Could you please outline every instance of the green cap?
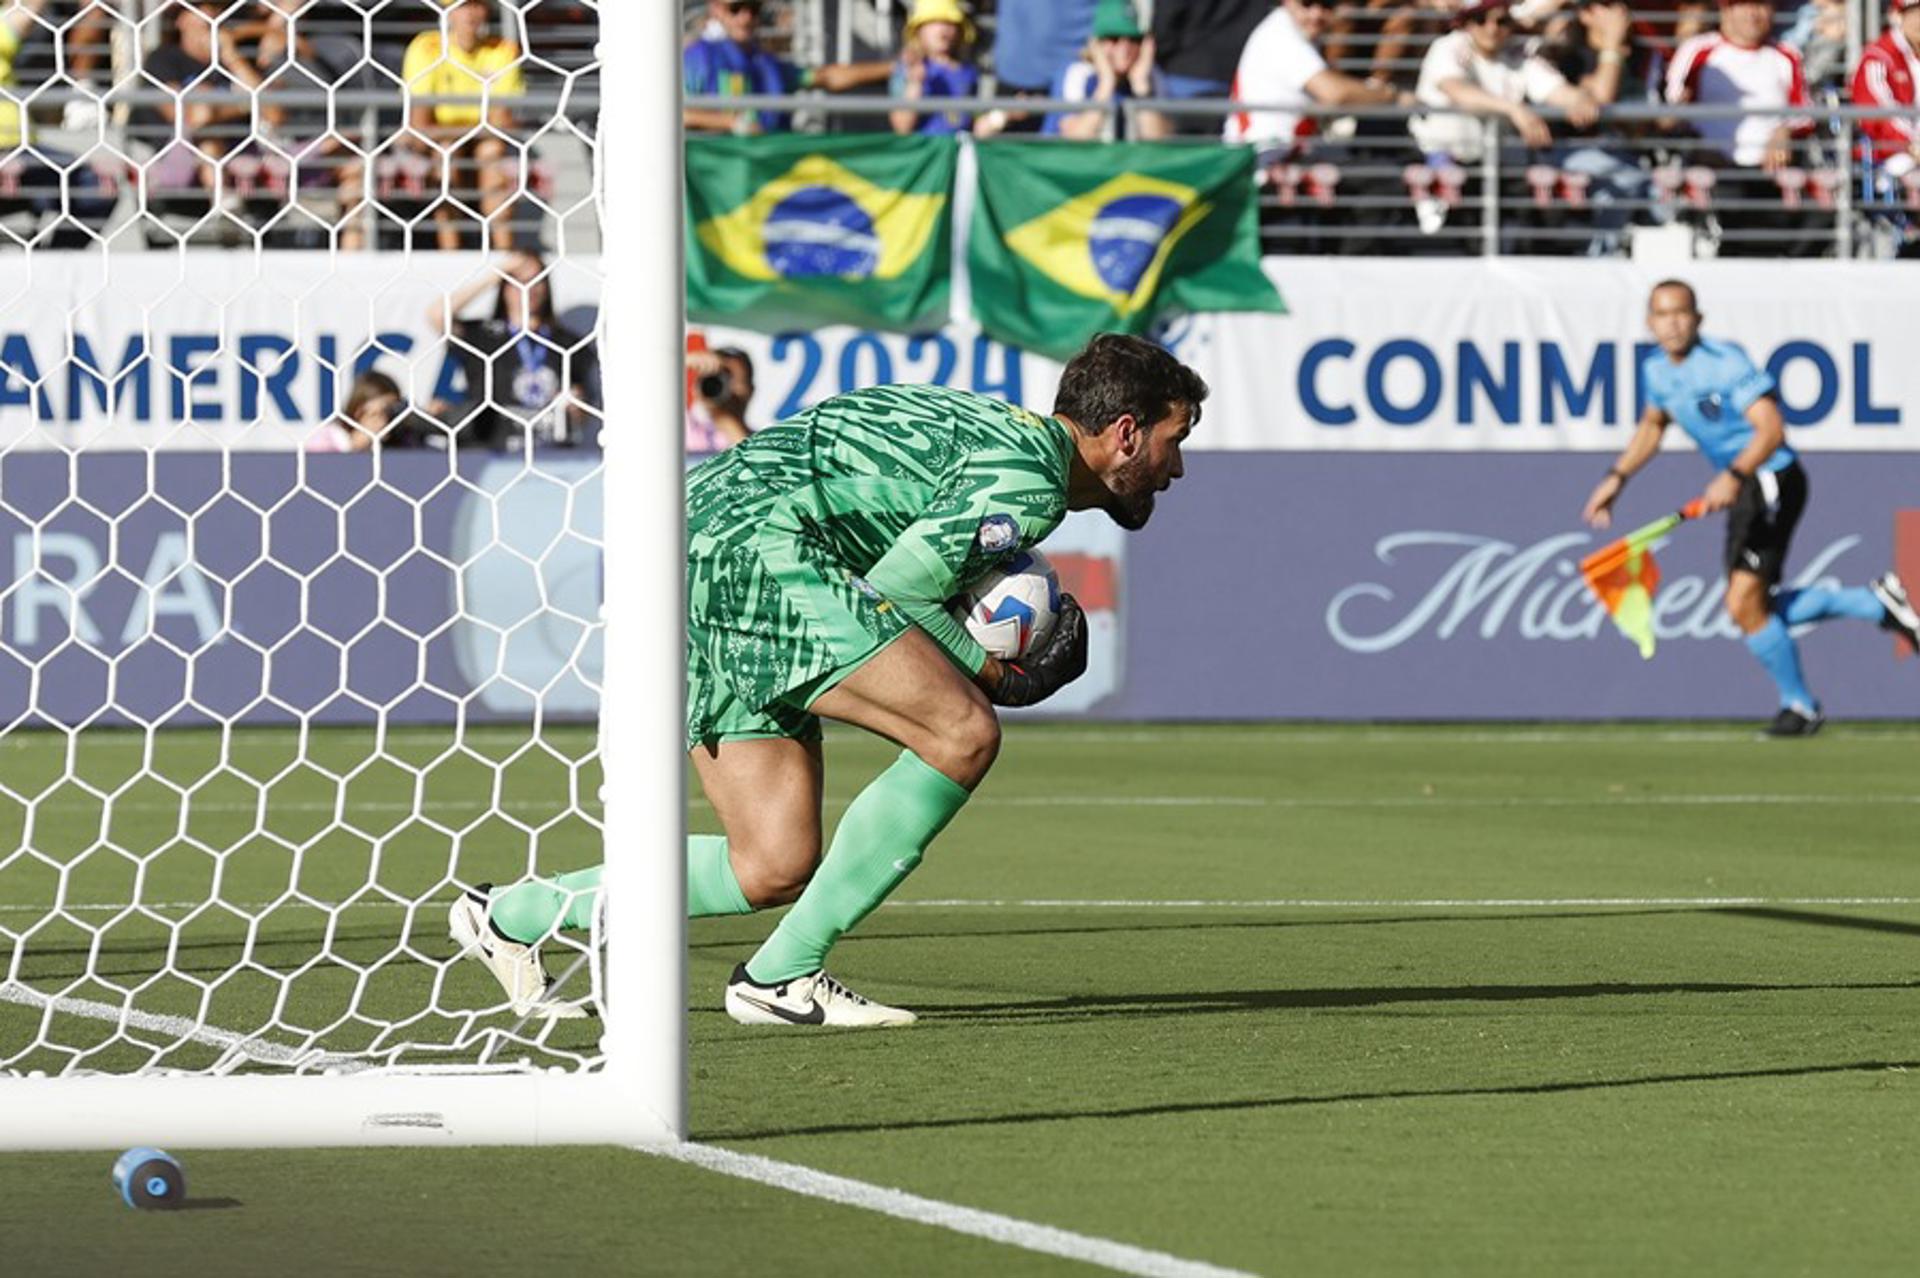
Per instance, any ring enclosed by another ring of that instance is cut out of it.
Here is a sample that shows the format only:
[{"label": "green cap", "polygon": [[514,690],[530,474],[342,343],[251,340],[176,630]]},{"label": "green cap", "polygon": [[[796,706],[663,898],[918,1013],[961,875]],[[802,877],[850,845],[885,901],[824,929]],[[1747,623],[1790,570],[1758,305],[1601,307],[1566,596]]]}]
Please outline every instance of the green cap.
[{"label": "green cap", "polygon": [[1093,22],[1092,34],[1095,39],[1110,38],[1143,39],[1145,32],[1139,21],[1132,0],[1099,0]]}]

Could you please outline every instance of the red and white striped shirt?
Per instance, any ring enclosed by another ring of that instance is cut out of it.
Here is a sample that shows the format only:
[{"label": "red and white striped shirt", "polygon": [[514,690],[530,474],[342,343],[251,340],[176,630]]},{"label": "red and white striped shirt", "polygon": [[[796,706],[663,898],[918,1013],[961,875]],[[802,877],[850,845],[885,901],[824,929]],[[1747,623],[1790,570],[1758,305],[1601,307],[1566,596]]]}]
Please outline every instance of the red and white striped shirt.
[{"label": "red and white striped shirt", "polygon": [[[1920,58],[1895,25],[1865,49],[1852,79],[1851,101],[1858,106],[1899,107],[1916,106],[1916,85],[1920,83]],[[1920,138],[1920,116],[1909,116],[1860,121],[1861,132],[1873,141],[1876,160],[1897,174],[1914,168],[1911,149]]]},{"label": "red and white striped shirt", "polygon": [[[1697,36],[1680,45],[1668,70],[1665,92],[1667,102],[1722,106],[1780,107],[1809,105],[1801,58],[1793,49],[1772,41],[1750,48],[1736,45],[1717,32]],[[1803,132],[1806,124],[1773,114],[1696,120],[1694,130],[1739,166],[1760,166],[1771,138],[1784,122]]]}]

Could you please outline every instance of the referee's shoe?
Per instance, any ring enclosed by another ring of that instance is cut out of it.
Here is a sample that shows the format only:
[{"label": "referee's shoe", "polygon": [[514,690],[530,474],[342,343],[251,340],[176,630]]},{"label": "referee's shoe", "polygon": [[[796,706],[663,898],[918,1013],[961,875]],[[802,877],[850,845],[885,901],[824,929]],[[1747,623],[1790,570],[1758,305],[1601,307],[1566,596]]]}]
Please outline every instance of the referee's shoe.
[{"label": "referee's shoe", "polygon": [[1916,611],[1899,577],[1894,572],[1888,572],[1871,583],[1870,588],[1887,611],[1880,625],[1902,637],[1920,655],[1920,613]]}]

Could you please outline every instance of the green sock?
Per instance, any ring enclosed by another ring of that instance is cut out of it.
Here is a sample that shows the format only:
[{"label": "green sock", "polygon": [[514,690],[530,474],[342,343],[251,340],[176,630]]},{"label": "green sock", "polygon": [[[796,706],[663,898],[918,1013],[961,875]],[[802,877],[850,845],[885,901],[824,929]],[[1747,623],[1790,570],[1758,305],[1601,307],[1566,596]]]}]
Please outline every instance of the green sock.
[{"label": "green sock", "polygon": [[598,898],[602,867],[596,867],[560,875],[550,881],[530,880],[505,888],[495,889],[490,899],[489,915],[495,927],[506,937],[522,944],[534,944],[551,934],[557,926],[575,930],[588,930]]},{"label": "green sock", "polygon": [[691,835],[687,838],[689,917],[743,914],[752,913],[754,908],[746,899],[731,868],[728,841],[724,836]]},{"label": "green sock", "polygon": [[776,984],[820,969],[831,946],[870,912],[917,866],[926,847],[968,800],[970,792],[906,750],[895,763],[859,794],[842,818],[831,845],[816,874],[778,927],[747,965],[750,978],[761,984]]}]

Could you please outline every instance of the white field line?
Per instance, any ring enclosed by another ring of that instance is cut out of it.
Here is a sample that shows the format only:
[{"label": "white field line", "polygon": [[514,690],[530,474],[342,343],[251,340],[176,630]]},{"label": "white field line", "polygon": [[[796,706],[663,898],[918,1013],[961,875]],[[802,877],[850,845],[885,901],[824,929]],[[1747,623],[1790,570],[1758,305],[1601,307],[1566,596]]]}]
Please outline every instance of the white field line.
[{"label": "white field line", "polygon": [[1122,1273],[1157,1278],[1251,1278],[1245,1271],[1230,1269],[1161,1252],[934,1199],[769,1158],[690,1142],[671,1146],[640,1147],[640,1151],[800,1195],[845,1205],[1038,1253],[1060,1257]]},{"label": "white field line", "polygon": [[[1063,727],[1043,724],[1009,724],[1009,734],[1019,745],[1033,749],[1051,742],[1071,744],[1132,744],[1189,741],[1220,741],[1315,745],[1346,743],[1461,743],[1535,745],[1585,745],[1608,742],[1641,743],[1752,742],[1766,744],[1757,729],[1733,726],[1705,728],[1643,728],[1618,724],[1596,724],[1589,728],[1421,726],[1329,728],[1286,724],[1227,724],[1120,725]],[[508,725],[488,726],[457,733],[421,727],[388,729],[387,740],[400,742],[541,741],[548,737]],[[65,752],[68,734],[36,730],[0,735],[0,748]],[[147,733],[116,730],[82,733],[83,749],[145,749]],[[1920,730],[1905,728],[1878,730],[1868,724],[1849,738],[1869,741],[1920,740]],[[177,744],[218,746],[220,739],[216,731],[182,727]],[[829,725],[828,734],[834,741],[883,743],[861,731]],[[324,742],[327,733],[341,731],[343,741],[356,735],[354,729],[317,728],[314,734]],[[236,738],[234,751],[218,751],[223,756],[244,751],[250,743],[245,735]],[[154,733],[156,746],[174,740],[174,729]],[[1848,735],[1828,728],[1828,735]]]},{"label": "white field line", "polygon": [[[663,1156],[715,1172],[803,1195],[1132,1275],[1150,1278],[1252,1278],[1246,1273],[1135,1246],[929,1198],[788,1163],[699,1144],[687,1143],[668,1147],[642,1147],[642,1152]],[[224,1054],[287,1067],[352,1061],[352,1056],[315,1051],[301,1051],[185,1018],[147,1013],[89,1000],[47,995],[16,984],[0,985],[0,1001],[156,1032],[222,1049]]]},{"label": "white field line", "polygon": [[0,984],[0,1001],[60,1014],[110,1023],[120,1027],[147,1030],[170,1037],[221,1049],[227,1057],[237,1056],[260,1063],[290,1067],[338,1065],[357,1059],[349,1054],[330,1053],[315,1049],[298,1049],[212,1026],[186,1017],[149,1013],[118,1005],[66,996],[50,995],[16,983]]},{"label": "white field line", "polygon": [[[1653,908],[1816,907],[1855,908],[1920,906],[1920,896],[1586,896],[1540,897],[1303,898],[927,898],[885,901],[883,910],[913,909],[1178,910],[1297,910],[1612,909]],[[285,901],[219,902],[226,909],[254,914],[278,907],[329,912],[340,910],[419,910],[423,903],[375,900],[352,903]],[[208,900],[136,903],[70,903],[59,908],[65,914],[117,914],[136,909],[153,913],[190,912],[208,907]],[[46,915],[53,911],[49,905],[0,902],[0,915]]]},{"label": "white field line", "polygon": [[[1642,808],[1748,806],[1920,806],[1920,792],[1853,795],[1760,793],[1675,793],[1547,796],[1424,796],[1091,795],[1083,794],[980,796],[970,800],[969,807],[1052,808],[1219,808],[1307,810]],[[110,801],[113,814],[248,815],[265,810],[271,813],[469,812],[477,817],[497,812],[589,813],[588,805],[532,801],[490,803],[483,801],[372,802],[280,801],[264,803],[127,801]],[[101,802],[64,799],[34,805],[37,811],[98,812]],[[828,798],[823,806],[837,809],[852,803],[852,797]],[[711,802],[697,796],[688,800],[693,807],[711,809]]]}]

